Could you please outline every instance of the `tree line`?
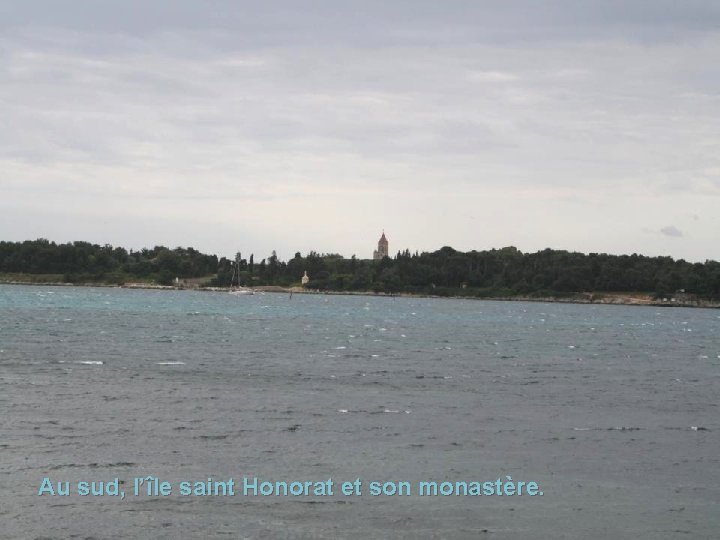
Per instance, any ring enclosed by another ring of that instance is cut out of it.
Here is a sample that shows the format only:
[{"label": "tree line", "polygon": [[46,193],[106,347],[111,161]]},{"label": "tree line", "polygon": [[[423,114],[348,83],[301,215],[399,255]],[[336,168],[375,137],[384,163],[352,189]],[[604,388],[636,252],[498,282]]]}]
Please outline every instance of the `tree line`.
[{"label": "tree line", "polygon": [[179,248],[171,249],[161,246],[135,251],[109,245],[100,245],[79,241],[61,244],[42,239],[32,241],[16,242],[0,242],[0,272],[10,273],[59,275],[64,282],[100,282],[121,284],[132,278],[166,284],[172,283],[176,277],[183,278],[202,277],[216,273],[218,266],[218,258],[214,255],[206,255],[192,248]]},{"label": "tree line", "polygon": [[693,263],[668,257],[651,257],[635,254],[629,255],[589,254],[547,249],[533,253],[524,253],[513,247],[480,251],[461,252],[447,246],[433,252],[411,253],[406,250],[378,261],[311,252],[304,256],[299,252],[287,261],[280,260],[275,253],[258,261],[253,254],[245,259],[240,252],[232,259],[203,254],[192,248],[169,248],[161,246],[135,251],[117,247],[79,242],[60,244],[40,239],[26,242],[0,242],[0,272],[62,275],[63,281],[123,283],[135,279],[171,284],[175,279],[205,278],[201,284],[210,286],[249,285],[297,286],[304,271],[310,276],[309,288],[332,291],[364,291],[488,297],[507,296],[554,296],[585,292],[643,292],[665,297],[682,292],[709,299],[720,299],[720,262]]}]

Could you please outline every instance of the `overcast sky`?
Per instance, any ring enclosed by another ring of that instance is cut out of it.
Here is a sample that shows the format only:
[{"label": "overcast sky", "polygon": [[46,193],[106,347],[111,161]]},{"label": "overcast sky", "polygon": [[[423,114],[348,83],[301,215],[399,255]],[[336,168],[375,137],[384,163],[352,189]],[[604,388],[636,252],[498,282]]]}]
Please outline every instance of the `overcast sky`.
[{"label": "overcast sky", "polygon": [[716,1],[458,1],[394,0],[245,2],[234,0],[116,1],[0,0],[0,240],[47,238],[57,241],[86,240],[129,247],[190,245],[208,253],[267,256],[274,248],[283,259],[312,249],[370,258],[383,228],[391,249],[434,250],[448,244],[463,251],[513,245],[526,252],[552,247],[577,251],[669,255],[690,260],[720,259],[720,3]]}]

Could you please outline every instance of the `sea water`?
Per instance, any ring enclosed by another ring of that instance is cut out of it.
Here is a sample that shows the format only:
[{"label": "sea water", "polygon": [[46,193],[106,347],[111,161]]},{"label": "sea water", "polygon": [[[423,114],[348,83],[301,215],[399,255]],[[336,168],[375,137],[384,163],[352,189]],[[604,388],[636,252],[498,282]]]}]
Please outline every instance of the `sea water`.
[{"label": "sea water", "polygon": [[[720,533],[720,310],[328,295],[273,294],[237,296],[222,293],[62,287],[0,286],[0,538],[479,538],[716,538]],[[130,491],[133,478],[144,477],[216,487],[244,477],[274,483],[344,481],[456,484],[510,477],[538,482],[542,497],[392,496],[313,497],[181,497],[37,496],[43,478],[106,489],[116,481]]]}]

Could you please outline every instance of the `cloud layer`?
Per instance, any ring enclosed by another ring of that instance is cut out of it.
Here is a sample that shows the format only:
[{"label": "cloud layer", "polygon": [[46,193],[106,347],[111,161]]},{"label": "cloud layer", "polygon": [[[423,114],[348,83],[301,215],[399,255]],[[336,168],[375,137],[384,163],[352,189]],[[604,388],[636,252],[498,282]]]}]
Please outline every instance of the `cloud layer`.
[{"label": "cloud layer", "polygon": [[281,256],[312,249],[369,257],[382,227],[388,232],[392,249],[433,249],[449,244],[459,249],[482,249],[513,244],[526,251],[552,247],[576,250],[668,254],[693,260],[719,259],[720,127],[719,11],[714,2],[542,3],[416,2],[378,3],[274,3],[272,8],[237,2],[185,2],[167,10],[130,3],[42,2],[0,7],[0,181],[0,229],[7,240],[42,236],[57,240],[87,239],[136,247],[150,244],[189,245],[223,254],[278,251]]}]

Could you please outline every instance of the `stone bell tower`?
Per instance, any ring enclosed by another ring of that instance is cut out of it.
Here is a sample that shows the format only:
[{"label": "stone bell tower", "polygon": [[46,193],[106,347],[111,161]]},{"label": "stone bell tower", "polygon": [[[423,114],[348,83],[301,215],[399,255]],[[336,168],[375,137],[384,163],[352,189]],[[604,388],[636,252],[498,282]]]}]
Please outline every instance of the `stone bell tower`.
[{"label": "stone bell tower", "polygon": [[389,244],[387,240],[383,229],[382,235],[378,242],[378,248],[374,251],[373,256],[373,260],[380,260],[388,255]]}]

